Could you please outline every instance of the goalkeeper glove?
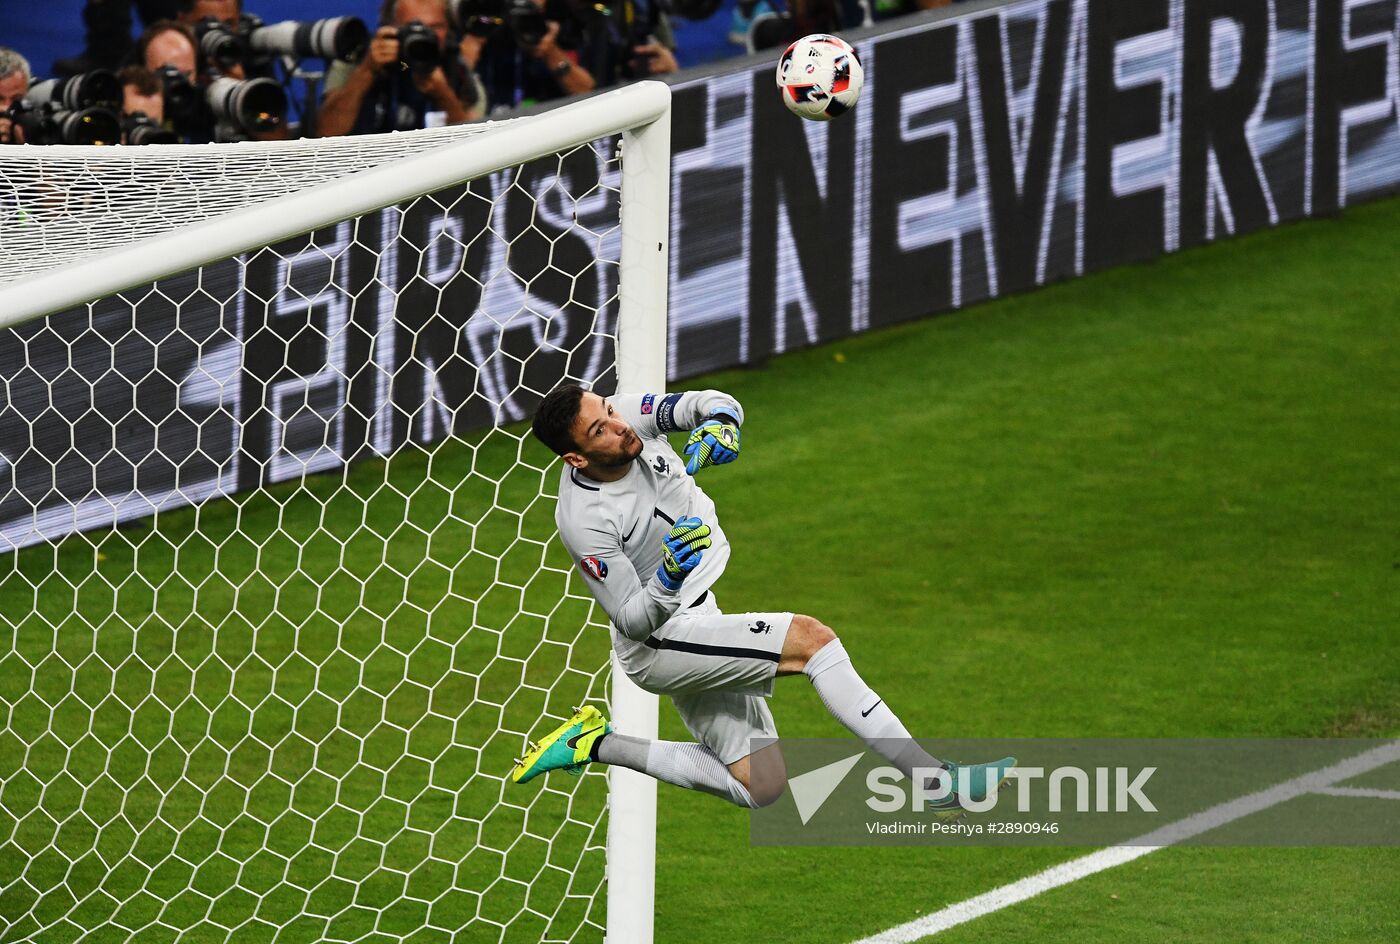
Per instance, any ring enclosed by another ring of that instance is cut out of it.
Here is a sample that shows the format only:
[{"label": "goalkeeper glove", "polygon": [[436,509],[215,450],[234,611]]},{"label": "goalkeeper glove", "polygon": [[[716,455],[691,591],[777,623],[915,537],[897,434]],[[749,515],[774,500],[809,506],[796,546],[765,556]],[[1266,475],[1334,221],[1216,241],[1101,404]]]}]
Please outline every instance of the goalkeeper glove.
[{"label": "goalkeeper glove", "polygon": [[711,546],[711,529],[697,517],[681,517],[663,540],[664,548],[662,561],[656,575],[665,588],[673,592],[679,590],[683,581],[702,559],[702,551]]},{"label": "goalkeeper glove", "polygon": [[734,461],[738,456],[740,448],[740,431],[735,418],[726,413],[716,412],[694,429],[683,450],[683,454],[687,457],[686,472],[692,476],[708,465],[718,465]]}]

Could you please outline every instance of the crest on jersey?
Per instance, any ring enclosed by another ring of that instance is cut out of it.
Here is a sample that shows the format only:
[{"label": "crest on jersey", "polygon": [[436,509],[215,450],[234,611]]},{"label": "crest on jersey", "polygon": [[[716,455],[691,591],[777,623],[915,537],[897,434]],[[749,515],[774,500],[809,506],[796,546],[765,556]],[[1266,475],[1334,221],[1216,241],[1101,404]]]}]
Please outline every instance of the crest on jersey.
[{"label": "crest on jersey", "polygon": [[580,564],[584,571],[591,577],[598,581],[602,581],[606,578],[608,570],[607,566],[605,562],[592,556],[581,559]]},{"label": "crest on jersey", "polygon": [[640,412],[645,415],[652,412],[655,398],[655,394],[649,394],[644,395],[642,400]]}]

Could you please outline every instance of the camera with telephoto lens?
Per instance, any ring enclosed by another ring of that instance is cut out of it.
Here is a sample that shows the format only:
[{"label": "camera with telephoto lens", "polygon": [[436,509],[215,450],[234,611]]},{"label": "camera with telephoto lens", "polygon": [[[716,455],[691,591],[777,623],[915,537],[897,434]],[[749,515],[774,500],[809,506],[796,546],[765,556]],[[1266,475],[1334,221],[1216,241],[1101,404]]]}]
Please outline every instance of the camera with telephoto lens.
[{"label": "camera with telephoto lens", "polygon": [[519,47],[528,49],[537,46],[548,31],[548,23],[544,12],[531,0],[451,0],[448,5],[450,21],[459,32],[480,36],[488,35],[501,25],[505,25],[510,31],[515,42]]},{"label": "camera with telephoto lens", "polygon": [[200,56],[205,70],[224,73],[244,62],[246,55],[246,51],[242,38],[221,20],[213,17],[204,17],[194,27]]},{"label": "camera with telephoto lens", "polygon": [[116,144],[120,137],[120,120],[118,112],[122,98],[121,84],[112,72],[99,69],[65,78],[35,82],[21,99],[12,105],[9,116],[13,124],[21,129],[25,143],[40,145],[65,144],[91,145]]},{"label": "camera with telephoto lens", "polygon": [[533,48],[540,43],[548,31],[548,25],[544,12],[531,0],[506,0],[506,21],[517,44],[523,48]]},{"label": "camera with telephoto lens", "polygon": [[24,143],[38,145],[70,144],[77,145],[105,145],[119,143],[121,130],[120,120],[114,110],[104,105],[72,109],[60,108],[53,101],[37,103],[27,98],[15,102],[7,114],[14,126],[22,129]]},{"label": "camera with telephoto lens", "polygon": [[242,80],[220,77],[211,81],[205,89],[205,101],[222,133],[220,138],[227,138],[230,131],[235,137],[274,131],[282,125],[287,113],[287,100],[285,90],[277,81],[264,78]]},{"label": "camera with telephoto lens", "polygon": [[133,112],[122,117],[121,131],[125,144],[137,146],[178,143],[178,139],[175,133],[164,128],[143,112]]},{"label": "camera with telephoto lens", "polygon": [[399,58],[401,66],[409,70],[416,76],[426,76],[440,65],[442,57],[442,51],[435,32],[420,21],[413,21],[399,28],[396,37],[399,47]]},{"label": "camera with telephoto lens", "polygon": [[175,66],[167,65],[154,70],[161,83],[165,117],[178,129],[187,129],[199,120],[201,102],[198,88],[189,81],[188,77]]},{"label": "camera with telephoto lens", "polygon": [[107,70],[99,69],[65,78],[53,79],[34,83],[23,97],[36,106],[52,105],[54,109],[75,111],[93,107],[119,108],[123,98],[121,85],[115,74]]},{"label": "camera with telephoto lens", "polygon": [[248,47],[258,54],[302,58],[317,58],[353,62],[360,57],[369,40],[369,30],[363,20],[353,16],[342,16],[310,21],[287,21],[265,25],[260,18],[250,14],[243,14],[242,21]]}]

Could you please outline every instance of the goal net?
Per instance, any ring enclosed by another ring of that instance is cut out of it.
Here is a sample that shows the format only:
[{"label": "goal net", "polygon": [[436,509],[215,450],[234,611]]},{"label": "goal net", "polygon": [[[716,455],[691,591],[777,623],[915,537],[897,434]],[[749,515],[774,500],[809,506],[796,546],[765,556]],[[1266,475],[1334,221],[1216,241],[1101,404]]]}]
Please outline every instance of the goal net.
[{"label": "goal net", "polygon": [[654,729],[654,702],[611,674],[606,619],[558,543],[553,519],[558,464],[527,431],[534,404],[565,378],[610,390],[663,384],[670,91],[644,83],[541,115],[483,126],[367,138],[186,148],[9,148],[0,160],[0,468],[0,941],[371,942],[644,940],[649,936],[654,796],[639,781],[590,773],[513,786],[507,776],[527,737],[591,700]]}]

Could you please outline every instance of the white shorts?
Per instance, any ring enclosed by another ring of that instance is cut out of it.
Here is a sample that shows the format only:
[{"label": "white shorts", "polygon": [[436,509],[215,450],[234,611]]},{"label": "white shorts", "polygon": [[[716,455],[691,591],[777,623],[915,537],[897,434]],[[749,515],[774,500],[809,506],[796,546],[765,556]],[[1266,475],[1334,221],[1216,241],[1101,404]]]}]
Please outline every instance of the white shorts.
[{"label": "white shorts", "polygon": [[672,700],[683,722],[696,740],[711,750],[724,764],[729,765],[749,755],[760,746],[752,743],[754,739],[764,738],[774,742],[777,738],[777,729],[766,697],[719,691],[712,691],[691,695],[672,695]]},{"label": "white shorts", "polygon": [[750,739],[758,738],[776,739],[776,727],[765,699],[771,695],[782,648],[794,614],[790,613],[723,614],[711,593],[698,604],[679,612],[643,643],[654,652],[646,667],[631,676],[645,690],[670,696],[688,730],[727,765],[751,754]]}]

